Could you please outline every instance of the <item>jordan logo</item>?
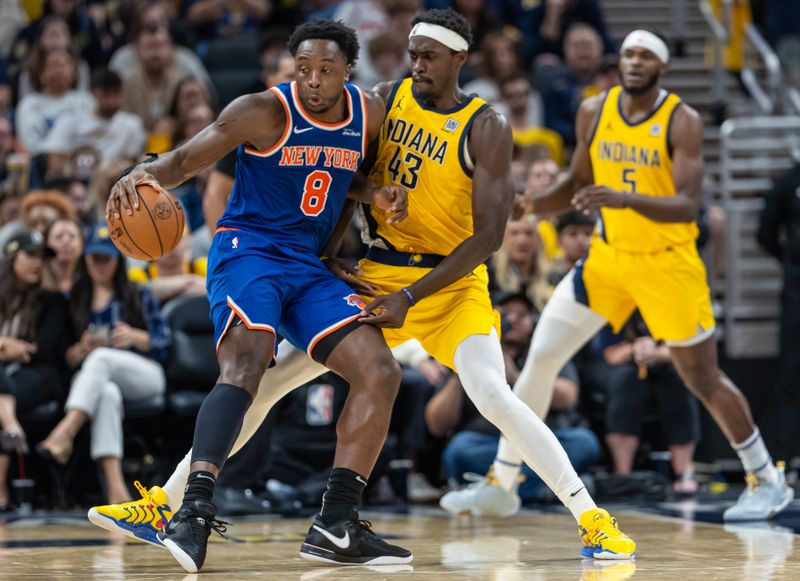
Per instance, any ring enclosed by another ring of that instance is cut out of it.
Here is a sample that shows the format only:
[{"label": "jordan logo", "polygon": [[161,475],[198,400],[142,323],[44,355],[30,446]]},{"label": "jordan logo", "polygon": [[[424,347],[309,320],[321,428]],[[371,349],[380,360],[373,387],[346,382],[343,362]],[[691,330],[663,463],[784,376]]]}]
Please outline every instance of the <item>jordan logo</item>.
[{"label": "jordan logo", "polygon": [[402,96],[395,106],[391,109],[398,109],[402,111],[402,104],[405,98],[405,96]]}]

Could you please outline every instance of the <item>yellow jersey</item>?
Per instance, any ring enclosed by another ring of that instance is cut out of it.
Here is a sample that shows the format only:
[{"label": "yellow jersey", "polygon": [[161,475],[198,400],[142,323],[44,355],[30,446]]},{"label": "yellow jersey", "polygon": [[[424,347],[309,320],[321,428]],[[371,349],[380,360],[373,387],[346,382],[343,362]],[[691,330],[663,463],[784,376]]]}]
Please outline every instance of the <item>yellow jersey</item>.
[{"label": "yellow jersey", "polygon": [[412,81],[409,77],[396,84],[387,102],[387,114],[380,133],[377,158],[369,179],[379,185],[400,185],[408,191],[409,201],[408,217],[400,223],[386,225],[387,215],[375,206],[370,206],[369,215],[362,215],[367,241],[371,246],[408,253],[448,255],[464,240],[473,234],[472,197],[472,165],[467,146],[467,140],[473,121],[488,104],[482,99],[472,96],[450,110],[439,110],[431,108],[418,101],[412,91]]},{"label": "yellow jersey", "polygon": [[[595,183],[607,186],[615,190],[650,196],[676,196],[672,170],[671,149],[669,145],[670,125],[675,112],[682,103],[677,95],[663,91],[650,114],[637,123],[630,123],[623,115],[620,102],[621,87],[617,86],[609,90],[603,104],[589,147]],[[698,234],[696,223],[661,223],[653,221],[630,209],[616,209],[602,208],[597,232],[612,247],[631,252],[656,252],[674,246],[694,241]]]}]

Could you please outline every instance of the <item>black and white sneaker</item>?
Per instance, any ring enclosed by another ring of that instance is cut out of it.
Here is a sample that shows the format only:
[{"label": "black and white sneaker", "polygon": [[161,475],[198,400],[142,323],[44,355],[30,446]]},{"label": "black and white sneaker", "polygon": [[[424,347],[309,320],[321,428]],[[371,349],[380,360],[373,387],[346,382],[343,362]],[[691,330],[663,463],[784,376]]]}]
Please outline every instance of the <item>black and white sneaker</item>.
[{"label": "black and white sneaker", "polygon": [[373,532],[369,521],[359,519],[357,511],[351,510],[349,518],[325,527],[317,517],[313,523],[301,547],[300,556],[304,559],[326,563],[362,565],[393,565],[410,563],[413,558],[411,552],[398,546],[386,543]]},{"label": "black and white sneaker", "polygon": [[159,539],[187,573],[196,573],[203,566],[206,556],[208,539],[212,529],[224,537],[226,523],[215,519],[217,509],[212,503],[200,500],[196,500],[188,505],[184,504],[172,517],[167,525],[158,534]]}]

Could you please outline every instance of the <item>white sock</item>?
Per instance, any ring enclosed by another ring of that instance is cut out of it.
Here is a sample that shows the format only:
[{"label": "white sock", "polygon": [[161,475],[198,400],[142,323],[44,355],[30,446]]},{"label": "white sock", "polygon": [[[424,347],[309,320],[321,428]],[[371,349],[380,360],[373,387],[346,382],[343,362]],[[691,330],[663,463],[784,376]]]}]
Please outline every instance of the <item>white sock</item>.
[{"label": "white sock", "polygon": [[464,340],[456,349],[454,364],[464,387],[465,391],[482,415],[502,431],[515,448],[521,450],[525,463],[535,471],[571,512],[577,521],[585,511],[596,507],[570,462],[564,450],[550,429],[518,398],[513,394],[505,380],[505,372],[501,347],[495,331],[488,335],[474,335]]},{"label": "white sock", "polygon": [[757,427],[752,434],[741,443],[731,443],[731,445],[738,455],[746,471],[754,473],[759,479],[775,484],[780,483],[780,476],[779,472],[775,466]]},{"label": "white sock", "polygon": [[[571,272],[559,285],[543,311],[536,327],[526,361],[514,386],[514,393],[533,410],[538,417],[544,419],[550,407],[555,382],[559,372],[574,354],[606,324],[605,319],[584,305],[575,301],[573,275]],[[495,461],[492,468],[502,486],[508,490],[516,480],[519,473],[522,456],[508,441],[505,437],[501,437]]]},{"label": "white sock", "polygon": [[190,473],[191,449],[179,463],[165,485],[161,488],[167,493],[169,506],[173,511],[177,511],[181,507],[185,490],[186,483]]},{"label": "white sock", "polygon": [[492,466],[492,471],[500,486],[507,491],[511,491],[518,479],[521,467],[521,464],[511,464],[498,457],[496,457]]}]

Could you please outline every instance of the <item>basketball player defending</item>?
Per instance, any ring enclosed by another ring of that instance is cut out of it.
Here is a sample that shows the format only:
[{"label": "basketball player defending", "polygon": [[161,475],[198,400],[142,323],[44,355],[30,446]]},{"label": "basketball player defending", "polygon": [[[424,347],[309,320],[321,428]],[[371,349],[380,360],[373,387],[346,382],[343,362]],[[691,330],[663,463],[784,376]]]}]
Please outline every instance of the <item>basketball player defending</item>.
[{"label": "basketball player defending", "polygon": [[[370,177],[377,184],[401,186],[409,191],[409,217],[397,224],[382,210],[363,214],[371,249],[360,265],[359,282],[386,292],[365,309],[364,326],[381,326],[391,347],[416,337],[431,355],[458,372],[467,392],[481,412],[514,441],[534,469],[566,505],[580,525],[583,556],[610,559],[627,559],[634,555],[635,543],[618,529],[616,520],[593,502],[554,435],[536,415],[514,395],[507,383],[498,336],[499,316],[491,307],[485,259],[500,246],[513,199],[510,170],[512,142],[509,124],[481,99],[464,94],[457,85],[458,72],[466,60],[471,34],[467,20],[451,10],[432,10],[419,15],[409,39],[413,78],[379,86],[378,91],[385,96],[387,117],[381,132],[376,164]],[[305,559],[332,561],[333,540],[312,528],[300,552]],[[296,378],[286,376],[285,390],[293,379],[307,381],[322,371],[302,362],[289,362],[303,372]],[[259,418],[248,415],[245,422],[247,434],[253,434],[274,401],[264,401]],[[181,464],[168,483],[170,500],[180,494]],[[109,513],[117,509],[113,506],[94,509]],[[266,374],[280,373],[283,366]],[[145,539],[130,529],[127,533]]]},{"label": "basketball player defending", "polygon": [[[537,324],[527,362],[513,390],[543,418],[548,411],[555,377],[563,365],[608,322],[618,330],[638,308],[654,337],[670,345],[672,361],[686,386],[707,408],[739,456],[748,474],[746,491],[723,513],[726,521],[767,519],[786,507],[795,494],[772,461],[742,393],[718,367],[715,327],[705,269],[696,249],[697,227],[695,223],[702,194],[702,118],[675,95],[660,88],[658,83],[670,60],[666,42],[648,30],[631,31],[621,46],[620,69],[623,85],[582,103],[576,122],[578,142],[567,178],[533,201],[536,214],[554,214],[574,208],[587,212],[600,211],[600,219],[587,259],[577,265],[556,289]],[[514,489],[523,457],[508,440],[502,438],[492,470],[495,484],[482,483],[470,489],[449,493],[441,503],[453,513],[468,511],[491,515],[511,515],[520,506]]]},{"label": "basketball player defending", "polygon": [[[401,373],[378,328],[360,323],[364,304],[349,286],[335,277],[319,258],[338,220],[353,177],[365,155],[368,142],[378,134],[384,115],[383,100],[346,83],[359,48],[354,32],[340,23],[318,22],[303,25],[296,30],[288,43],[295,58],[297,83],[285,83],[270,90],[237,99],[222,112],[217,120],[184,146],[134,170],[114,186],[108,206],[108,213],[130,212],[137,206],[135,184],[148,183],[172,189],[239,146],[235,187],[215,235],[210,253],[207,284],[221,377],[204,402],[196,419],[191,466],[182,505],[157,536],[188,573],[202,568],[211,529],[222,532],[212,500],[216,478],[230,452],[267,367],[272,363],[278,334],[347,380],[351,387],[338,427],[338,447],[322,510],[313,528],[321,535],[337,539],[343,561],[374,564],[408,563],[411,553],[381,541],[357,515],[356,506],[385,439]],[[406,208],[401,188],[370,188],[365,193],[366,200],[380,202],[395,220]]]}]

